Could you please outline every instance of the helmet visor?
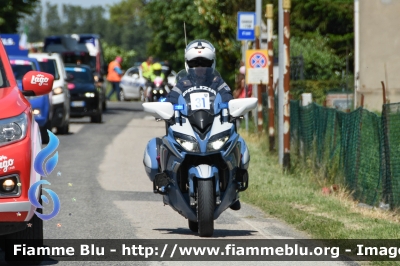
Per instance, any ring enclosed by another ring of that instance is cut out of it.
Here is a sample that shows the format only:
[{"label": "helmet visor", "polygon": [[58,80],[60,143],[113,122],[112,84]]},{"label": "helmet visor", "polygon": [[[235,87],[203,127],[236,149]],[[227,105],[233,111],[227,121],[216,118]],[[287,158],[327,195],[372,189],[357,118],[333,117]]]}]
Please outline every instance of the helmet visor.
[{"label": "helmet visor", "polygon": [[212,67],[213,61],[205,58],[197,58],[187,61],[189,68],[202,67]]}]

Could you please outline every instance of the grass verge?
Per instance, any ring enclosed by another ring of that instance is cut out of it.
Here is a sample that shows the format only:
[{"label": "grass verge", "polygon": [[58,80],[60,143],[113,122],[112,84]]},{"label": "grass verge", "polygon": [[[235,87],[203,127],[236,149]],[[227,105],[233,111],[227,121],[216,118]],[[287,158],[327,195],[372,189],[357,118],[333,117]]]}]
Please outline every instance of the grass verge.
[{"label": "grass verge", "polygon": [[400,217],[398,212],[386,211],[379,209],[371,209],[359,207],[358,202],[353,200],[350,193],[344,188],[330,194],[322,194],[322,187],[329,184],[322,184],[319,178],[309,169],[299,166],[290,173],[283,173],[282,168],[278,163],[278,154],[270,154],[268,147],[268,136],[262,135],[250,134],[241,129],[240,133],[246,141],[250,151],[251,159],[249,170],[249,188],[240,196],[243,201],[260,207],[265,213],[283,220],[297,229],[307,233],[316,239],[400,239]]}]

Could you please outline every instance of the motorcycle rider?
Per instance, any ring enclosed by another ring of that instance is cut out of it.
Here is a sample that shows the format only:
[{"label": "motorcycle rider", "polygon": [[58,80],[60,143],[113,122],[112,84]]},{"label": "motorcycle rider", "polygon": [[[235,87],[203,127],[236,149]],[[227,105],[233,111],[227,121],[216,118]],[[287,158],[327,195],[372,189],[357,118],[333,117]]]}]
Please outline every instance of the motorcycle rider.
[{"label": "motorcycle rider", "polygon": [[[187,72],[189,68],[203,67],[210,68],[214,71],[214,76],[211,88],[220,94],[223,102],[227,102],[233,98],[231,90],[229,87],[220,76],[218,72],[215,70],[216,58],[215,49],[213,45],[209,42],[205,40],[195,40],[188,44],[185,50],[185,68]],[[185,92],[189,88],[193,87],[190,81],[185,77],[181,78],[167,96],[167,102],[171,102],[173,104],[177,104],[179,96]]]},{"label": "motorcycle rider", "polygon": [[[200,40],[195,40],[188,44],[185,50],[185,68],[188,73],[189,68],[204,68],[205,71],[212,71],[214,75],[210,88],[221,95],[222,102],[227,102],[234,98],[233,97],[231,90],[218,73],[215,69],[216,59],[215,49],[213,45],[209,42],[205,40],[199,39]],[[177,83],[167,95],[166,102],[169,102],[173,104],[178,104],[178,99],[180,95],[184,95],[186,94],[189,98],[189,93],[183,93],[189,89],[193,89],[193,86],[186,75],[177,81]],[[240,201],[238,199],[234,204],[229,207],[233,210],[239,210],[241,207]]]},{"label": "motorcycle rider", "polygon": [[159,63],[157,62],[152,65],[152,73],[150,75],[150,81],[153,82],[155,78],[159,76],[160,77],[164,80],[165,76],[163,72],[162,71],[162,65]]},{"label": "motorcycle rider", "polygon": [[147,88],[147,96],[150,100],[151,97],[152,85],[156,77],[161,77],[164,81],[165,75],[164,77],[164,73],[162,73],[162,66],[160,63],[156,62],[151,67],[151,72],[149,75],[149,80]]}]

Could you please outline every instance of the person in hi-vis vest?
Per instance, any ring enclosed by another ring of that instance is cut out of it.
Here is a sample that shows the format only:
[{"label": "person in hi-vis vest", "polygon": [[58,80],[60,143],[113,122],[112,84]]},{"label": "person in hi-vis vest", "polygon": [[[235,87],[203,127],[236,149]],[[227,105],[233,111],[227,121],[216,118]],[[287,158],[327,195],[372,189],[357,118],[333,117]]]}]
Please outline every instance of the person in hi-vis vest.
[{"label": "person in hi-vis vest", "polygon": [[143,77],[148,81],[150,81],[151,76],[153,72],[152,66],[153,62],[153,57],[151,56],[149,56],[148,59],[141,64],[142,72]]},{"label": "person in hi-vis vest", "polygon": [[110,98],[114,92],[116,92],[118,101],[120,101],[120,86],[119,86],[123,72],[121,68],[122,58],[123,57],[117,56],[114,61],[110,62],[109,66],[108,67],[108,71],[107,80],[112,84],[112,88],[108,95],[107,94],[107,99],[110,100]]}]

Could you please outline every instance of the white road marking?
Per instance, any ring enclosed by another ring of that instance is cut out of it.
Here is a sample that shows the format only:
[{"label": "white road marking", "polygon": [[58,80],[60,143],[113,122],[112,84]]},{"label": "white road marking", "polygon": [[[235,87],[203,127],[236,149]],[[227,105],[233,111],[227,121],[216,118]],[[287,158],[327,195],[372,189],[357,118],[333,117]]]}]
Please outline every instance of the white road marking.
[{"label": "white road marking", "polygon": [[145,120],[155,120],[155,117],[151,116],[146,116],[142,119]]},{"label": "white road marking", "polygon": [[72,133],[76,134],[77,133],[85,126],[81,124],[70,124],[69,128],[69,132]]}]

